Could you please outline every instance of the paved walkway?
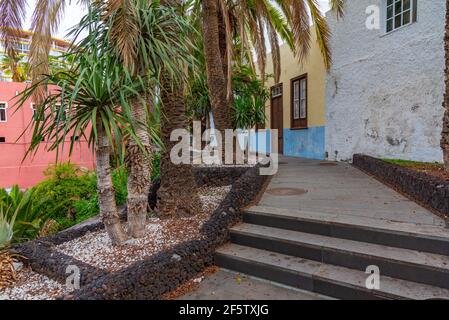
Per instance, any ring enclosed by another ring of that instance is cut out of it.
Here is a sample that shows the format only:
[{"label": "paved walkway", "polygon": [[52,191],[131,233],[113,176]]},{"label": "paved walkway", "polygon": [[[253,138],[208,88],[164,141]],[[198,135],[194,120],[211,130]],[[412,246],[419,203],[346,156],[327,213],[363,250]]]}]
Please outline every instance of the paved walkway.
[{"label": "paved walkway", "polygon": [[[348,214],[370,218],[421,224],[438,225],[444,225],[444,221],[440,218],[412,201],[347,163],[336,163],[302,159],[282,157],[280,161],[279,172],[272,180],[261,200],[259,205],[286,209],[305,210],[310,211]],[[279,188],[288,188],[303,189],[308,191],[304,194],[295,196],[281,196],[271,194]]]},{"label": "paved walkway", "polygon": [[[281,157],[278,175],[273,177],[259,204],[261,206],[308,211],[312,213],[340,213],[346,215],[354,215],[354,219],[365,218],[404,222],[421,225],[430,225],[445,226],[444,221],[429,211],[357,169],[346,163],[335,163],[293,158]],[[206,278],[197,290],[183,297],[183,299],[299,299],[322,299],[325,297],[305,292],[286,288],[261,280],[245,277],[239,284],[236,279],[236,275],[223,270]],[[282,195],[286,192],[297,192],[297,195]]]},{"label": "paved walkway", "polygon": [[221,269],[217,273],[207,276],[201,283],[197,289],[179,298],[179,300],[325,300],[330,298],[317,294],[278,285],[265,280],[238,274],[231,271]]}]

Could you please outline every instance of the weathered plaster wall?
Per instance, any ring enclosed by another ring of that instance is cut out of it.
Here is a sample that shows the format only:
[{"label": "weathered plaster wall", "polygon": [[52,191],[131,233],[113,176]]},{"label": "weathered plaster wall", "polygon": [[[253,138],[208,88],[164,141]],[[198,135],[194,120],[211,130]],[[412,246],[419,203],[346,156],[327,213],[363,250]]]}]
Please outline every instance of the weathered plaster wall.
[{"label": "weathered plaster wall", "polygon": [[299,157],[322,160],[325,158],[324,142],[325,140],[325,127],[323,126],[311,127],[305,130],[296,130],[284,129],[284,155],[288,156]]},{"label": "weathered plaster wall", "polygon": [[422,161],[443,161],[439,145],[442,118],[444,55],[443,45],[445,0],[418,0],[418,15],[417,22],[385,35],[384,21],[381,18],[381,30],[368,30],[365,25],[367,16],[366,9],[369,5],[378,5],[381,9],[385,0],[359,0],[347,2],[345,19],[336,21],[335,15],[328,13],[328,19],[332,33],[331,46],[333,53],[333,65],[326,79],[326,104],[327,110],[326,149],[330,159],[349,160],[355,152],[380,157],[398,158]]},{"label": "weathered plaster wall", "polygon": [[[287,44],[280,47],[281,63],[281,73],[280,82],[283,86],[283,116],[284,138],[284,155],[320,159],[324,159],[324,126],[326,122],[325,101],[325,91],[326,71],[320,50],[317,44],[315,35],[313,32],[313,39],[309,54],[303,63],[299,63],[297,58],[293,54]],[[308,82],[307,92],[308,104],[307,117],[308,115],[308,128],[299,130],[291,130],[291,79],[305,74],[307,74]],[[267,58],[267,63],[266,74],[273,74],[273,66],[270,54]],[[267,122],[266,127],[270,129],[270,101],[268,101],[266,107]],[[268,89],[275,84],[272,77],[267,82]]]}]

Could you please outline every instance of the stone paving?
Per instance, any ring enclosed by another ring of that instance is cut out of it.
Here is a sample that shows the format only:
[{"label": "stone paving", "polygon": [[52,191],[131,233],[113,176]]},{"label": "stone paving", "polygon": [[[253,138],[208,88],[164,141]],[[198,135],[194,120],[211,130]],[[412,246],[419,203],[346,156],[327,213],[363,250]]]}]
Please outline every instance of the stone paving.
[{"label": "stone paving", "polygon": [[[422,207],[347,163],[336,163],[296,158],[281,157],[279,165],[279,171],[272,179],[266,191],[260,200],[259,205],[283,209],[305,210],[318,213],[340,213],[346,215],[353,215],[355,219],[367,218],[409,223],[414,225],[431,226],[445,226],[444,221],[428,210]],[[323,299],[326,298],[312,293],[279,286],[270,282],[240,275],[241,281],[236,280],[237,274],[222,270],[215,274],[208,276],[201,284],[198,289],[180,299],[234,299],[238,300],[265,299]]]},{"label": "stone paving", "polygon": [[228,270],[220,269],[218,272],[207,276],[200,284],[197,289],[179,298],[179,300],[325,300],[330,298],[317,294],[278,285],[265,280],[260,279],[239,274]]},{"label": "stone paving", "polygon": [[[420,224],[444,226],[444,221],[436,215],[364,173],[347,163],[336,163],[296,158],[281,157],[278,174],[274,176],[267,190],[258,205],[287,209],[348,214],[363,217]],[[271,191],[279,188],[290,188],[307,190],[305,194],[293,196],[285,196],[273,195]]]}]

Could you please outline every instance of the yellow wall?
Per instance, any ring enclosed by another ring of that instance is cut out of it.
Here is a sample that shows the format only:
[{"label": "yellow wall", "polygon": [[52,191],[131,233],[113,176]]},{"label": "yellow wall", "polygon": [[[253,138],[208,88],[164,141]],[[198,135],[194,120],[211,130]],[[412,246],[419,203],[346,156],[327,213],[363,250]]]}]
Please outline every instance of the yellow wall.
[{"label": "yellow wall", "polygon": [[[326,122],[325,101],[325,84],[326,70],[321,53],[314,37],[313,42],[307,58],[300,64],[297,59],[290,50],[289,46],[285,44],[281,46],[280,50],[281,58],[281,74],[280,81],[283,85],[283,120],[284,128],[291,128],[290,95],[291,90],[290,85],[290,80],[307,73],[308,77],[308,127],[324,126]],[[267,64],[266,73],[273,75],[273,68],[271,54],[267,58]],[[270,128],[270,101],[267,102],[266,109],[267,123],[266,128]],[[272,76],[266,84],[268,88],[274,85],[274,80]]]}]

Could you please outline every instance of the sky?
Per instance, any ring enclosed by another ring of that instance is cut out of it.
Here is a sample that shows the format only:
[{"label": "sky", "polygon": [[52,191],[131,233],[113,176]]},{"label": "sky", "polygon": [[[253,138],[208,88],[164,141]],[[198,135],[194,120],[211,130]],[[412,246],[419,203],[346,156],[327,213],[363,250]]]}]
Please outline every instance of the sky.
[{"label": "sky", "polygon": [[[62,38],[66,38],[69,29],[78,23],[86,12],[86,9],[76,3],[76,0],[72,0],[70,4],[66,8],[65,12],[61,21],[59,29],[55,37]],[[28,7],[27,18],[25,24],[25,29],[30,29],[31,23],[31,16],[36,4],[36,0],[28,0]],[[327,11],[329,8],[329,0],[319,0],[320,5],[323,12]]]}]

